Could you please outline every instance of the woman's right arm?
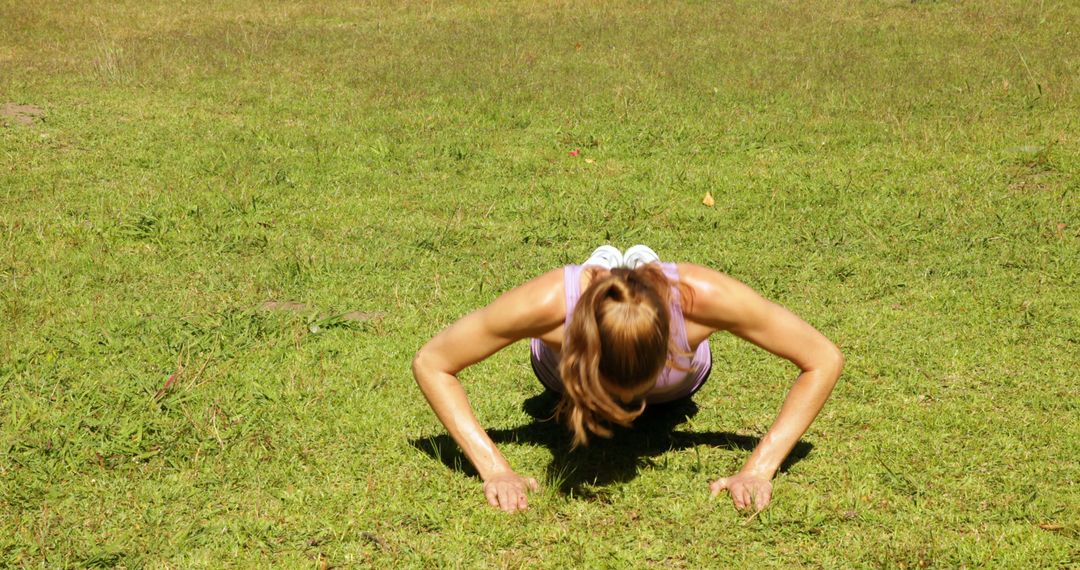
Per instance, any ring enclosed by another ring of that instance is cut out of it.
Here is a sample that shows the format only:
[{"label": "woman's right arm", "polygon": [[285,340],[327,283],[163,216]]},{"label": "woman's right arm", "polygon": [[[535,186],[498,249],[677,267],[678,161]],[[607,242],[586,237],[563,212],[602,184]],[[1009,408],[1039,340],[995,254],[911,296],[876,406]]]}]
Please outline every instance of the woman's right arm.
[{"label": "woman's right arm", "polygon": [[434,337],[417,352],[411,365],[416,381],[436,415],[476,469],[484,482],[484,492],[490,504],[509,512],[527,508],[526,491],[538,488],[536,479],[522,477],[514,471],[478,422],[457,376],[461,370],[484,359],[517,340],[546,333],[561,325],[565,317],[565,306],[562,268],[540,276],[504,294],[487,306],[460,319]]}]

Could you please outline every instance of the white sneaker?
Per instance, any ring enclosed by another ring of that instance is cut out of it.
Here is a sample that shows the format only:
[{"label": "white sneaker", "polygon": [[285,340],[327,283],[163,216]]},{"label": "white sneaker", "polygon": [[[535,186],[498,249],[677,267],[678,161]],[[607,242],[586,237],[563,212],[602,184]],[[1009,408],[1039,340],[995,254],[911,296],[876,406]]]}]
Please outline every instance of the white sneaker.
[{"label": "white sneaker", "polygon": [[624,267],[632,270],[644,264],[658,262],[660,261],[659,256],[649,247],[641,244],[637,244],[627,249],[623,256],[622,262]]},{"label": "white sneaker", "polygon": [[623,254],[620,250],[610,245],[602,245],[595,249],[590,256],[582,265],[590,265],[599,266],[608,269],[618,268],[624,264]]}]

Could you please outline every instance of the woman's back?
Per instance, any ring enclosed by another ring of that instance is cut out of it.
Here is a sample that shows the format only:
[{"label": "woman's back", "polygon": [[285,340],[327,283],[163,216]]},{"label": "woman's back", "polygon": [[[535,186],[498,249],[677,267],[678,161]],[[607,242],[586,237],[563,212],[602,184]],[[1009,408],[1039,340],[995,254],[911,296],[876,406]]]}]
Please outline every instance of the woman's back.
[{"label": "woman's back", "polygon": [[[690,396],[705,382],[711,369],[711,355],[708,340],[703,340],[693,347],[688,342],[679,284],[680,278],[677,265],[673,263],[658,263],[664,275],[671,284],[669,294],[670,332],[673,351],[669,352],[669,362],[663,369],[653,388],[646,394],[645,400],[651,404],[668,402]],[[534,372],[547,389],[560,393],[564,391],[559,372],[561,341],[561,335],[546,335],[546,339],[530,338],[531,360]],[[563,333],[568,330],[582,291],[602,270],[583,265],[568,265],[564,267],[563,283],[566,311]]]}]

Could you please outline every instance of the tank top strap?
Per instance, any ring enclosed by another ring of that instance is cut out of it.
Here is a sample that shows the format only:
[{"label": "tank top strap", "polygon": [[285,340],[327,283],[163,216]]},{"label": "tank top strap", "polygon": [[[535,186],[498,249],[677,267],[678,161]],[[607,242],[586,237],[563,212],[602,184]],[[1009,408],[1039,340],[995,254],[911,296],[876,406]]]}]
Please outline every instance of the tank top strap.
[{"label": "tank top strap", "polygon": [[679,275],[676,263],[671,263],[661,262],[661,267],[665,275],[672,284],[670,291],[670,303],[671,333],[674,337],[676,345],[682,349],[688,351],[690,350],[681,303],[681,292],[678,286],[679,280]]},{"label": "tank top strap", "polygon": [[566,313],[564,323],[568,330],[576,304],[581,295],[580,284],[583,265],[572,265],[564,266],[564,282]]},{"label": "tank top strap", "polygon": [[664,262],[660,262],[660,265],[666,277],[671,281],[678,282],[679,276],[676,263]]}]

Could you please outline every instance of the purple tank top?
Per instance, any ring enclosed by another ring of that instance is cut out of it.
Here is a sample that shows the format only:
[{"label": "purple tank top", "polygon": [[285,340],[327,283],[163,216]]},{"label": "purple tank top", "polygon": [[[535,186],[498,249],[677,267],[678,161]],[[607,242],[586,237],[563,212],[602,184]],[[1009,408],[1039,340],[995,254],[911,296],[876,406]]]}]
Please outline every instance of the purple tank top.
[{"label": "purple tank top", "polygon": [[[708,341],[704,340],[693,351],[692,356],[672,355],[672,359],[680,368],[665,366],[652,389],[645,396],[647,403],[654,404],[669,402],[690,396],[705,382],[711,369],[711,354]],[[562,382],[559,372],[560,355],[539,339],[533,337],[530,341],[532,366],[539,380],[548,388],[562,394]],[[674,345],[686,353],[692,352],[688,342],[678,287],[673,287],[671,293],[670,316],[670,332]],[[580,278],[584,265],[567,265],[564,269],[564,277],[566,304],[565,327],[569,327],[580,293]],[[678,272],[675,263],[660,263],[666,277],[673,282],[678,282]]]}]

